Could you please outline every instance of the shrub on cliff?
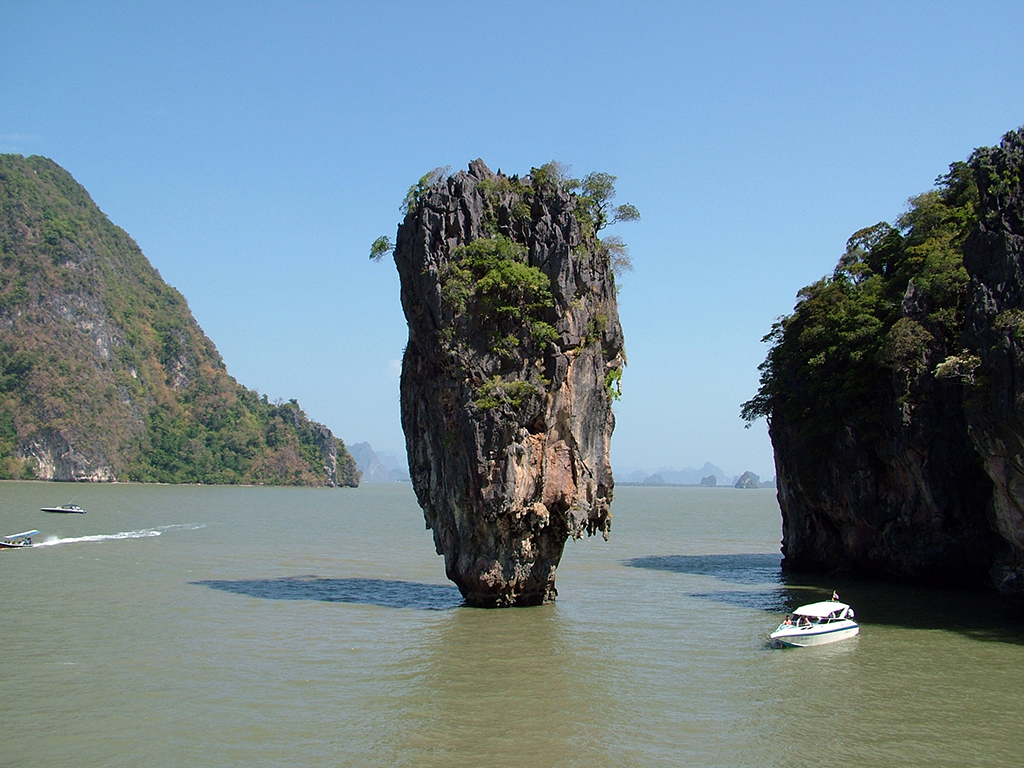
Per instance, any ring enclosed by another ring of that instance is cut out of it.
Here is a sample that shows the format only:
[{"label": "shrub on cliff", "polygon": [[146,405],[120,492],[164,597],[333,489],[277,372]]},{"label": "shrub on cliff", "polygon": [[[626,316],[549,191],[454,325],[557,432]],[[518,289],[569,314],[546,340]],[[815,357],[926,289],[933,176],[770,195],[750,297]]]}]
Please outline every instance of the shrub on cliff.
[{"label": "shrub on cliff", "polygon": [[[552,322],[555,303],[551,290],[552,280],[542,269],[529,263],[528,244],[533,237],[535,209],[542,211],[552,197],[565,196],[570,202],[570,214],[577,224],[582,249],[596,253],[601,269],[617,274],[633,269],[625,242],[615,235],[601,237],[599,233],[611,224],[639,220],[640,213],[634,204],[614,204],[616,176],[603,172],[593,172],[580,179],[569,177],[569,166],[553,161],[534,167],[526,177],[499,174],[476,180],[475,189],[481,204],[480,232],[473,241],[455,246],[442,263],[439,273],[441,307],[440,334],[450,353],[471,342],[481,328],[487,329],[487,350],[509,362],[520,356],[531,360],[559,341],[559,334]],[[431,193],[445,186],[448,167],[431,170],[410,187],[399,209],[407,216],[425,203]],[[591,318],[580,341],[582,346],[600,341],[607,329],[608,314],[599,312]],[[603,381],[609,400],[621,397],[622,365],[607,370]],[[396,244],[386,235],[372,242],[369,257],[378,261],[395,250]],[[480,390],[478,401],[491,409],[497,403],[520,402],[525,398],[497,398]],[[531,372],[535,384],[546,385],[544,377]],[[502,392],[515,384],[505,380]]]},{"label": "shrub on cliff", "polygon": [[[533,213],[531,203],[534,196],[545,189],[562,190],[572,194],[576,202],[574,214],[585,239],[596,241],[598,249],[615,274],[632,270],[628,249],[621,237],[614,235],[599,238],[598,233],[612,224],[639,220],[641,216],[637,207],[629,203],[614,205],[616,176],[605,172],[593,172],[580,179],[569,177],[570,167],[556,160],[532,169],[526,178],[502,176],[481,180],[477,186],[485,201],[482,224],[492,237],[503,233],[497,209],[503,199],[512,198],[510,210],[504,212],[506,220],[515,220],[528,227]],[[443,180],[449,168],[439,167],[426,174],[410,187],[400,207],[401,213],[406,214],[432,186]],[[396,244],[387,236],[380,236],[372,242],[369,256],[371,260],[379,260],[394,250]]]},{"label": "shrub on cliff", "polygon": [[539,269],[526,263],[526,248],[501,235],[491,238],[479,238],[468,245],[456,247],[441,273],[442,305],[450,324],[447,328],[450,332],[466,312],[473,314],[482,325],[490,330],[492,350],[504,355],[513,355],[522,345],[543,346],[558,338],[555,329],[543,319],[545,311],[554,307],[550,278]]},{"label": "shrub on cliff", "polygon": [[936,188],[908,200],[908,210],[892,224],[883,222],[853,233],[832,275],[800,290],[794,313],[777,321],[763,340],[773,344],[760,368],[761,378],[758,394],[742,405],[741,415],[748,423],[759,417],[780,418],[812,442],[833,438],[841,425],[853,426],[864,439],[879,434],[879,403],[908,398],[921,376],[931,376],[936,366],[958,351],[964,320],[964,301],[968,280],[963,264],[963,243],[977,222],[977,185],[967,163],[953,163],[948,173],[936,180]]}]

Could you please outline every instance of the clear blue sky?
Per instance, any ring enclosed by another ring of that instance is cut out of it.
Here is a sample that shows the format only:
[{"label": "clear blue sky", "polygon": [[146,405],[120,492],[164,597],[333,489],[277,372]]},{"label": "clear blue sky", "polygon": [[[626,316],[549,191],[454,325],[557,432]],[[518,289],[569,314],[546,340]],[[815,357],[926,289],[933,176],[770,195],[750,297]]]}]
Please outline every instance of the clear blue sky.
[{"label": "clear blue sky", "polygon": [[367,261],[370,242],[381,233],[393,236],[408,185],[434,166],[464,167],[475,157],[512,174],[557,158],[579,175],[598,169],[617,175],[618,201],[636,204],[643,220],[614,228],[628,242],[636,270],[621,281],[620,308],[629,359],[612,451],[615,470],[698,467],[710,460],[729,473],[775,474],[764,422],[744,430],[738,407],[756,391],[763,336],[776,318],[791,311],[797,290],[831,271],[851,232],[900,214],[908,197],[928,189],[948,165],[1024,123],[1024,2],[699,2],[517,2],[58,3],[7,0],[0,35],[0,151],[49,156],[70,171],[111,219],[134,237],[162,277],[181,291],[237,380],[274,398],[293,399],[346,440],[402,453],[397,370],[406,336],[394,266]]}]

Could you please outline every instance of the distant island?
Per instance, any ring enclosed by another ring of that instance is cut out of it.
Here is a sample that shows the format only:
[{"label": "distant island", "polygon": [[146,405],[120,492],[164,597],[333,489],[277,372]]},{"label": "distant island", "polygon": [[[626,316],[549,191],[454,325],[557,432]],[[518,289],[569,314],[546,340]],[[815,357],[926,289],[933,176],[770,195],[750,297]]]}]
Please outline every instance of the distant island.
[{"label": "distant island", "polygon": [[376,452],[368,441],[349,445],[348,449],[354,459],[361,474],[361,482],[411,482],[407,465],[404,460],[388,452]]},{"label": "distant island", "polygon": [[663,466],[653,473],[648,473],[642,470],[633,470],[616,483],[622,486],[687,486],[753,488],[775,488],[775,480],[762,481],[757,474],[747,471],[738,476],[729,476],[719,467],[707,461],[700,469],[688,468],[677,470]]},{"label": "distant island", "polygon": [[0,479],[338,486],[357,486],[360,474],[344,443],[325,426],[310,420],[295,400],[273,402],[232,379],[214,345],[195,321],[182,294],[164,282],[129,235],[112,223],[68,172],[48,158],[0,154]]}]

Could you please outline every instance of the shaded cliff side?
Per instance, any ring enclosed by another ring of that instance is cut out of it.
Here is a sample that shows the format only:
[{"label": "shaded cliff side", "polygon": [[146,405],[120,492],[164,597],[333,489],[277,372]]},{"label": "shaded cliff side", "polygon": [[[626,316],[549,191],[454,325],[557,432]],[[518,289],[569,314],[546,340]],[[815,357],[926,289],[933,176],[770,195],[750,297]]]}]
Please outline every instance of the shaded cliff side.
[{"label": "shaded cliff side", "polygon": [[967,163],[954,163],[935,189],[911,199],[907,212],[892,225],[883,222],[853,234],[833,275],[801,290],[794,313],[775,324],[758,394],[744,406],[744,417],[767,416],[775,455],[783,523],[783,567],[789,571],[842,572],[934,584],[990,585],[1007,594],[1024,593],[1024,445],[1022,383],[1024,353],[1024,284],[1022,280],[1022,135],[1008,133],[999,147],[978,149]]},{"label": "shaded cliff side", "polygon": [[0,477],[76,481],[133,481],[327,485],[358,485],[358,472],[343,443],[324,426],[310,421],[294,401],[275,404],[238,384],[228,373],[215,347],[198,326],[181,294],[164,282],[129,236],[110,222],[71,175],[47,158],[0,154]]},{"label": "shaded cliff side", "polygon": [[394,257],[401,279],[401,299],[410,330],[401,377],[401,409],[412,481],[438,553],[444,555],[446,572],[472,606],[535,605],[555,598],[555,572],[567,538],[609,531],[613,483],[608,447],[614,424],[612,405],[623,363],[623,339],[618,317],[612,265],[618,241],[600,240],[596,234],[608,220],[607,198],[582,200],[563,179],[544,166],[523,179],[494,174],[479,159],[454,176],[427,179],[409,195],[408,212],[398,231]]},{"label": "shaded cliff side", "polygon": [[964,245],[964,264],[971,277],[967,305],[962,366],[973,382],[966,401],[969,432],[992,482],[990,518],[1002,541],[1010,545],[1001,547],[990,571],[990,578],[1001,592],[1024,596],[1024,185],[1024,129],[1006,135],[998,147],[977,150],[971,158],[979,193],[979,223]]}]

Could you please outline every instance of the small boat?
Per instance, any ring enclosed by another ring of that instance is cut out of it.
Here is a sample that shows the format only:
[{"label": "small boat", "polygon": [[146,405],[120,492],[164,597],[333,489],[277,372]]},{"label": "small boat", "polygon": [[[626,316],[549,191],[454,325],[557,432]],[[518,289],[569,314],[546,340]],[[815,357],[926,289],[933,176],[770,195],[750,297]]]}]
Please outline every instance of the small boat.
[{"label": "small boat", "polygon": [[10,549],[19,548],[26,548],[32,546],[32,536],[41,532],[38,530],[27,531],[0,538],[0,548],[6,548]]},{"label": "small boat", "polygon": [[63,513],[84,514],[88,511],[76,504],[71,503],[63,506],[43,508],[41,508],[41,511],[53,513]]},{"label": "small boat", "polygon": [[833,594],[833,599],[802,606],[795,610],[792,616],[788,616],[770,636],[774,640],[787,646],[800,647],[830,643],[853,637],[860,633],[852,607],[839,601],[837,596]]}]

